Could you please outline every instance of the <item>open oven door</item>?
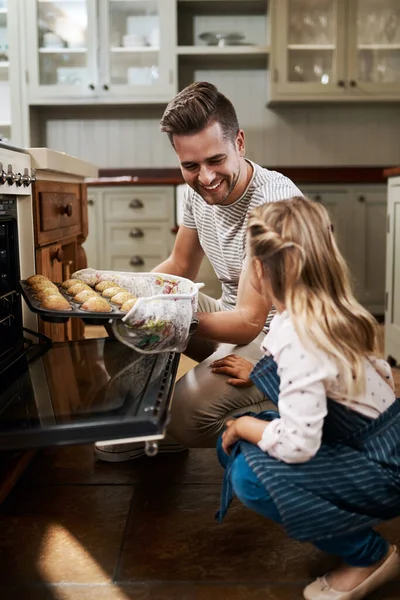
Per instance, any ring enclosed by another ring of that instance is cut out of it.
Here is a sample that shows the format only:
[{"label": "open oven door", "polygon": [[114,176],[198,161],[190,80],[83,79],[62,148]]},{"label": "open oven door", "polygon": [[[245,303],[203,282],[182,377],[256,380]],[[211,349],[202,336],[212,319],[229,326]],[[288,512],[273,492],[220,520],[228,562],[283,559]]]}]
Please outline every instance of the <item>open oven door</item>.
[{"label": "open oven door", "polygon": [[179,358],[178,353],[164,353],[149,355],[140,354],[112,338],[104,338],[65,343],[56,343],[41,356],[31,359],[28,353],[0,374],[0,450],[36,448],[55,445],[90,443],[96,441],[128,438],[139,441],[147,441],[150,449],[151,443],[164,437]]}]

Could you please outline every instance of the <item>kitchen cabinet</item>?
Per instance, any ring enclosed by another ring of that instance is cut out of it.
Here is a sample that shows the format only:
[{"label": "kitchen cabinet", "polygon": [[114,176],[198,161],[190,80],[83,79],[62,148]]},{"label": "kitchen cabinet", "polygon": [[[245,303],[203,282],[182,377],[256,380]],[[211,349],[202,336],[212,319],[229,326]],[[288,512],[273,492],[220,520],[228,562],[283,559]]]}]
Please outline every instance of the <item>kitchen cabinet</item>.
[{"label": "kitchen cabinet", "polygon": [[385,319],[385,355],[393,357],[400,364],[400,176],[389,178],[388,193],[387,216],[387,238],[386,253],[387,257],[386,266],[386,296]]},{"label": "kitchen cabinet", "polygon": [[272,33],[271,62],[271,102],[332,101],[343,102],[388,101],[400,99],[400,14],[397,0],[371,0],[367,2],[360,0],[271,0]]},{"label": "kitchen cabinet", "polygon": [[30,104],[42,104],[143,103],[168,101],[176,92],[176,71],[174,58],[175,38],[174,36],[176,0],[73,0],[24,0],[26,4],[25,17],[28,98]]},{"label": "kitchen cabinet", "polygon": [[384,314],[385,298],[385,283],[384,278],[386,258],[386,214],[387,196],[385,186],[381,185],[317,186],[302,186],[303,193],[313,199],[322,203],[327,209],[332,219],[335,235],[340,249],[345,258],[351,272],[356,296],[360,303],[368,309],[372,314],[379,315]]},{"label": "kitchen cabinet", "polygon": [[[86,260],[81,245],[87,235],[88,227],[86,188],[84,184],[59,181],[52,181],[37,179],[33,186],[34,231],[35,241],[36,272],[47,276],[51,281],[60,282],[69,278],[73,272],[86,266]],[[39,318],[39,331],[49,337],[54,341],[66,341],[83,338],[83,322],[79,319],[71,319],[65,324],[48,323]]]}]

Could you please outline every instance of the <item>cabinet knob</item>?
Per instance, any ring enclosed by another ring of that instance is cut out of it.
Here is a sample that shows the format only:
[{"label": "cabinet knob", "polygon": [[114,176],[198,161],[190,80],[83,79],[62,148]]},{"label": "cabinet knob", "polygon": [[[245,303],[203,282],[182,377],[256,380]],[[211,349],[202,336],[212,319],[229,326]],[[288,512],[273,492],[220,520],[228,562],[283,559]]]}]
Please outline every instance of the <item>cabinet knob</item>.
[{"label": "cabinet knob", "polygon": [[350,80],[350,86],[354,88],[355,87],[357,87],[357,81],[353,80]]},{"label": "cabinet knob", "polygon": [[144,237],[144,233],[142,229],[138,228],[134,228],[129,232],[129,236],[133,238],[140,238]]},{"label": "cabinet knob", "polygon": [[55,260],[58,262],[62,262],[64,256],[62,248],[59,248],[51,254],[51,260]]},{"label": "cabinet knob", "polygon": [[318,194],[314,197],[314,200],[317,202],[321,202],[322,200],[322,196]]},{"label": "cabinet knob", "polygon": [[88,205],[91,206],[93,206],[95,203],[93,199],[89,199],[88,201]]},{"label": "cabinet knob", "polygon": [[130,260],[129,264],[132,266],[143,266],[144,264],[144,260],[141,256],[135,255]]},{"label": "cabinet knob", "polygon": [[103,86],[103,90],[108,91],[109,89],[109,85],[105,84]]},{"label": "cabinet knob", "polygon": [[73,213],[73,207],[71,203],[70,203],[65,206],[61,208],[61,214],[65,214],[69,217],[71,217]]},{"label": "cabinet knob", "polygon": [[345,81],[343,80],[339,80],[337,83],[338,86],[344,88],[345,86]]},{"label": "cabinet knob", "polygon": [[362,195],[358,197],[358,201],[361,203],[364,203],[366,199],[365,200],[365,196],[362,196]]},{"label": "cabinet knob", "polygon": [[143,207],[143,203],[140,199],[136,198],[135,198],[130,202],[129,207],[129,208],[134,209],[144,208]]},{"label": "cabinet knob", "polygon": [[88,86],[90,90],[94,90],[95,89],[95,85],[93,84],[89,84]]}]

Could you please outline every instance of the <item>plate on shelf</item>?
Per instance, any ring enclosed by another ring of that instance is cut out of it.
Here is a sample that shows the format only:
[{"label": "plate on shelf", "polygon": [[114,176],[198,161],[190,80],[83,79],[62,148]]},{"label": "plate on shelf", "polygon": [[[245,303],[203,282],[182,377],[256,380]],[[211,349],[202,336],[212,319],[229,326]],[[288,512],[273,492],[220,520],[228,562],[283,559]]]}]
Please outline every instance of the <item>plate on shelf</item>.
[{"label": "plate on shelf", "polygon": [[204,32],[199,35],[198,38],[204,41],[211,46],[217,46],[238,45],[244,42],[241,41],[246,37],[243,34],[235,32],[228,33],[218,32]]}]

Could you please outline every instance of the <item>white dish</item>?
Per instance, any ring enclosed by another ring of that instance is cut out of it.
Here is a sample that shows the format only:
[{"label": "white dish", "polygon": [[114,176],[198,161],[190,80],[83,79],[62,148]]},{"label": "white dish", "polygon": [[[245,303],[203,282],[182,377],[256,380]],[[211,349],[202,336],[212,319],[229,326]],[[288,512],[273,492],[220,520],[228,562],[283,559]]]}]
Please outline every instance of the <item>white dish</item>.
[{"label": "white dish", "polygon": [[200,33],[199,38],[204,41],[209,45],[216,46],[239,45],[245,37],[243,34],[235,32],[226,33],[220,32],[205,32],[201,34]]}]

